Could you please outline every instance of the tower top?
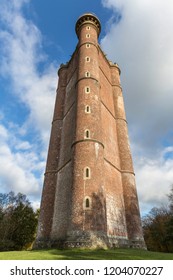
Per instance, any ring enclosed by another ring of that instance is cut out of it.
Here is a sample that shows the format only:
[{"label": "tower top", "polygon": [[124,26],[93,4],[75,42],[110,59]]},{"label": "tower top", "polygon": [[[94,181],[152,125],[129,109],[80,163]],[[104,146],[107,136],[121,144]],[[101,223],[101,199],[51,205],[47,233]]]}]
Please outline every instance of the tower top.
[{"label": "tower top", "polygon": [[101,24],[98,18],[95,14],[91,13],[86,13],[82,15],[78,18],[75,28],[77,36],[79,37],[79,31],[82,25],[89,23],[89,24],[93,24],[95,27],[97,31],[98,36],[98,38],[101,31]]}]

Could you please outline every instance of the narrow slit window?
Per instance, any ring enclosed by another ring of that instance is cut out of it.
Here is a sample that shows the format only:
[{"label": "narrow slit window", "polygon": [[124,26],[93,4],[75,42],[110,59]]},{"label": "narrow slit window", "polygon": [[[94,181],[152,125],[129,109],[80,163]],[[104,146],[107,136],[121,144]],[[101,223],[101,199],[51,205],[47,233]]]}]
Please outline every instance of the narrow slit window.
[{"label": "narrow slit window", "polygon": [[89,178],[90,176],[90,169],[88,168],[86,168],[86,178]]},{"label": "narrow slit window", "polygon": [[86,34],[86,38],[90,38],[90,34]]},{"label": "narrow slit window", "polygon": [[90,30],[90,26],[88,26],[87,25],[86,30]]},{"label": "narrow slit window", "polygon": [[90,132],[87,128],[87,130],[85,130],[85,134],[84,135],[85,139],[89,139],[90,137]]},{"label": "narrow slit window", "polygon": [[89,105],[86,105],[85,108],[85,113],[89,113],[87,114],[91,113],[91,109]]},{"label": "narrow slit window", "polygon": [[90,48],[90,44],[86,44],[86,48]]},{"label": "narrow slit window", "polygon": [[86,72],[85,73],[85,77],[90,77],[90,72],[88,71]]},{"label": "narrow slit window", "polygon": [[85,89],[85,93],[90,93],[90,87],[86,86]]},{"label": "narrow slit window", "polygon": [[87,166],[84,170],[84,178],[86,179],[90,179],[91,174],[89,166],[88,168]]},{"label": "narrow slit window", "polygon": [[85,208],[90,208],[90,202],[89,198],[86,198],[85,201]]}]

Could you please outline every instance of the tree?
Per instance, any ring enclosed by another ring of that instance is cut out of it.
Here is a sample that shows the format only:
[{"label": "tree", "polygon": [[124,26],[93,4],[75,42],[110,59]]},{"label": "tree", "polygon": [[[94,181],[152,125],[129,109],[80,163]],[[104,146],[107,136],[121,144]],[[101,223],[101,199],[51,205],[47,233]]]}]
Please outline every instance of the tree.
[{"label": "tree", "polygon": [[144,237],[148,250],[167,252],[173,252],[173,185],[172,185],[170,193],[168,196],[170,202],[169,207],[152,208],[148,215],[146,215],[143,219],[143,225]]},{"label": "tree", "polygon": [[170,215],[166,208],[158,208],[154,207],[156,208],[152,208],[148,215],[145,216],[143,220],[143,228],[145,241],[147,246],[148,250],[168,252],[169,250],[168,241],[166,238],[167,233],[166,232],[166,224],[169,220],[170,219]]},{"label": "tree", "polygon": [[34,211],[25,195],[19,193],[16,195],[12,192],[6,194],[0,194],[0,250],[20,250],[24,248],[29,244],[33,242],[35,235],[38,219],[38,214],[34,212]]},{"label": "tree", "polygon": [[170,206],[169,204],[170,210],[172,213],[173,215],[173,183],[171,186],[170,194],[168,196],[169,202],[170,200]]}]

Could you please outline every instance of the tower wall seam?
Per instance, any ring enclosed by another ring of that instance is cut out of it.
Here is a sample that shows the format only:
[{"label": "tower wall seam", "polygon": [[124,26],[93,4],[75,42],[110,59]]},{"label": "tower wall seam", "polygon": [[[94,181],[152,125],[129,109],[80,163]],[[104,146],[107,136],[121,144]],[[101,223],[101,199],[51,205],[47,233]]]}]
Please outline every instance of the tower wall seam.
[{"label": "tower wall seam", "polygon": [[[122,89],[121,85],[117,84],[113,84],[108,78],[105,74],[101,67],[99,67],[100,70],[104,76],[111,86],[117,87],[121,89],[122,91]],[[110,65],[109,64],[109,66],[110,66]]]},{"label": "tower wall seam", "polygon": [[45,176],[47,174],[53,173],[57,173],[64,168],[67,164],[71,162],[72,159],[69,159],[67,162],[57,169],[55,170],[49,170],[45,172]]},{"label": "tower wall seam", "polygon": [[115,117],[109,109],[104,103],[101,99],[101,102],[103,105],[111,115],[115,120],[121,120],[126,122],[127,124],[127,120],[122,118]]},{"label": "tower wall seam", "polygon": [[102,56],[106,62],[109,66],[110,67],[116,67],[118,70],[120,75],[121,73],[121,71],[117,64],[113,64],[110,60],[107,59],[106,55],[101,48],[99,44],[98,43],[98,47],[101,54],[102,52]]},{"label": "tower wall seam", "polygon": [[75,100],[68,109],[64,115],[62,120],[66,119],[65,118],[71,110],[75,104],[76,102]]}]

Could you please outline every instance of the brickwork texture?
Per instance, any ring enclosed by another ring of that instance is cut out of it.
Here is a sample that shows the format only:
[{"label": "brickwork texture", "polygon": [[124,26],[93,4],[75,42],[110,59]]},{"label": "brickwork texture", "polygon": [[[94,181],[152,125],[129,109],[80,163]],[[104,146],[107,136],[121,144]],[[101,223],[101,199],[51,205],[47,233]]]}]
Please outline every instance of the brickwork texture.
[{"label": "brickwork texture", "polygon": [[37,236],[34,248],[48,247],[67,248],[76,247],[99,248],[116,247],[134,247],[145,248],[143,236],[132,160],[129,143],[127,124],[120,81],[120,67],[108,60],[98,44],[98,39],[101,29],[100,21],[95,15],[88,13],[81,16],[76,23],[76,31],[79,41],[70,61],[66,65],[62,64],[58,72],[59,78],[47,160]]}]

